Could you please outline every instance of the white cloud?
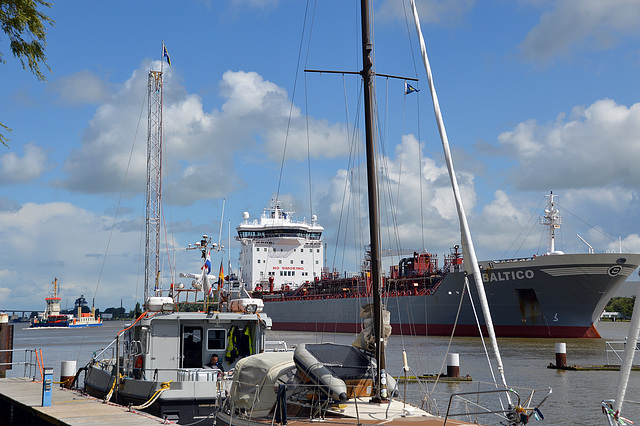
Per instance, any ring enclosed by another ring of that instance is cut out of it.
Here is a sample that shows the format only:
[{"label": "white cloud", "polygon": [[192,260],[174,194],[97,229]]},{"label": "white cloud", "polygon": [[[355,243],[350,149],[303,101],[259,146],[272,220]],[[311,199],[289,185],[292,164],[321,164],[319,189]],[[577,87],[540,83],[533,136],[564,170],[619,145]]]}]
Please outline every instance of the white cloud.
[{"label": "white cloud", "polygon": [[[277,164],[281,160],[290,110],[292,116],[287,148],[287,159],[302,160],[307,156],[307,121],[296,106],[292,109],[286,90],[264,79],[255,72],[225,72],[220,85],[220,94],[225,99],[220,109],[209,112],[204,111],[201,97],[187,93],[170,70],[165,72],[163,119],[164,129],[165,169],[168,188],[173,188],[172,202],[187,205],[201,198],[218,198],[241,186],[242,182],[234,156],[249,158],[256,156],[272,160]],[[81,148],[71,153],[64,166],[67,177],[54,184],[71,190],[90,193],[119,192],[126,172],[128,193],[143,193],[146,176],[146,109],[141,113],[140,102],[147,83],[147,70],[152,63],[137,70],[131,76],[107,102],[99,107],[83,133]],[[312,157],[332,158],[345,153],[345,132],[342,126],[330,124],[326,121],[309,119],[309,149]],[[216,182],[206,191],[201,190],[206,182]],[[135,148],[131,148],[136,134]]]},{"label": "white cloud", "polygon": [[0,156],[0,185],[20,183],[27,183],[40,177],[45,172],[51,168],[47,163],[47,155],[43,149],[33,144],[28,144],[24,146],[24,154],[21,158],[14,151]]},{"label": "white cloud", "polygon": [[5,297],[10,297],[10,307],[14,309],[44,309],[44,299],[52,290],[50,283],[57,277],[61,288],[63,300],[74,300],[82,294],[88,299],[95,297],[97,306],[103,309],[109,306],[119,306],[121,300],[141,300],[143,286],[142,279],[137,277],[140,270],[140,257],[145,257],[140,252],[140,225],[133,230],[123,231],[116,227],[111,235],[112,217],[98,215],[64,202],[45,203],[47,204],[25,203],[18,211],[0,211],[0,256],[3,260],[3,269],[0,273],[0,301]]},{"label": "white cloud", "polygon": [[566,55],[573,49],[596,50],[609,48],[615,45],[626,36],[638,34],[638,27],[637,23],[640,19],[640,3],[634,0],[558,0],[553,3],[553,8],[541,16],[540,21],[527,35],[521,44],[520,48],[525,59],[531,61],[538,60],[545,61],[557,55]]},{"label": "white cloud", "polygon": [[533,121],[518,124],[513,131],[505,132],[499,135],[498,140],[504,149],[504,153],[513,156],[518,163],[511,176],[512,183],[520,189],[545,191],[558,185],[573,188],[584,188],[618,186],[629,189],[636,189],[640,183],[640,171],[637,166],[640,159],[640,104],[635,104],[628,108],[608,99],[602,99],[585,108],[575,108],[570,119],[565,119],[564,115],[560,115],[554,124],[540,125]]},{"label": "white cloud", "polygon": [[58,93],[62,101],[66,103],[75,104],[95,103],[107,101],[110,96],[108,88],[104,81],[100,79],[97,75],[87,70],[83,70],[73,74],[57,79],[50,84],[50,88]]}]

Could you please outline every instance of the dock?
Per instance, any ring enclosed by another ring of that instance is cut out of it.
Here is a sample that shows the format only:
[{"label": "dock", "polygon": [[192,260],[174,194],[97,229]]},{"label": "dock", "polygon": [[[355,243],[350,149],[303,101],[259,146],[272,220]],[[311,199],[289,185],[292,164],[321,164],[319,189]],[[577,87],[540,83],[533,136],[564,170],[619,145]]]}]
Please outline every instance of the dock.
[{"label": "dock", "polygon": [[66,389],[54,386],[51,391],[51,406],[42,407],[42,383],[33,381],[28,378],[1,378],[0,383],[0,412],[4,414],[2,424],[15,425],[71,425],[75,426],[84,425],[121,425],[125,424],[146,425],[154,425],[172,423],[140,411],[130,410],[126,407],[110,403],[85,395],[78,391]]},{"label": "dock", "polygon": [[[620,365],[611,364],[603,365],[555,365],[552,363],[550,363],[547,368],[552,369],[574,371],[620,371]],[[631,369],[633,371],[640,371],[640,365],[633,365]]]},{"label": "dock", "polygon": [[445,374],[440,375],[434,374],[427,374],[429,375],[409,376],[402,376],[397,379],[399,383],[406,382],[412,383],[420,381],[433,382],[437,381],[442,382],[470,382],[473,380],[471,376],[467,375],[466,376],[450,377]]}]

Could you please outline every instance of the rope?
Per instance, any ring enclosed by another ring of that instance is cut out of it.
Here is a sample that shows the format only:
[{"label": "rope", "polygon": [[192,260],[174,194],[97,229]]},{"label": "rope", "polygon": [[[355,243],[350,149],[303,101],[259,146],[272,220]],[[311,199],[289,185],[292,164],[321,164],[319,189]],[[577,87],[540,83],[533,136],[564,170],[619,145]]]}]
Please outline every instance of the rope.
[{"label": "rope", "polygon": [[[104,399],[104,402],[109,402],[113,394],[115,387],[115,385],[117,381],[115,377],[114,376],[114,380],[110,390]],[[121,378],[124,376],[120,375]]]},{"label": "rope", "polygon": [[164,391],[170,389],[170,383],[174,380],[169,380],[171,381],[161,383],[161,386],[147,402],[141,405],[137,406],[130,406],[130,409],[142,410],[148,407],[155,402]]}]

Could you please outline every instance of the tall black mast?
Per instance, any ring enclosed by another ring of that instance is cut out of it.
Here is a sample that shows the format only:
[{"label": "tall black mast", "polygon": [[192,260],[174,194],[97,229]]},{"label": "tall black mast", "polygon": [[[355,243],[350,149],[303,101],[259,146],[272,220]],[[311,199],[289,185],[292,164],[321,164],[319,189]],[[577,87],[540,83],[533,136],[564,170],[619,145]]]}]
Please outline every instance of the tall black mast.
[{"label": "tall black mast", "polygon": [[378,365],[376,381],[376,392],[373,399],[386,399],[386,390],[381,381],[381,371],[385,369],[384,344],[382,336],[381,299],[380,254],[378,230],[378,200],[376,176],[376,151],[373,118],[373,104],[372,100],[373,94],[373,61],[372,57],[373,45],[371,40],[369,22],[369,0],[361,0],[362,41],[363,51],[363,68],[361,72],[364,84],[366,157],[367,161],[368,191],[371,254],[371,266],[370,270],[372,283],[374,310],[374,334],[376,343],[375,348],[375,354]]}]

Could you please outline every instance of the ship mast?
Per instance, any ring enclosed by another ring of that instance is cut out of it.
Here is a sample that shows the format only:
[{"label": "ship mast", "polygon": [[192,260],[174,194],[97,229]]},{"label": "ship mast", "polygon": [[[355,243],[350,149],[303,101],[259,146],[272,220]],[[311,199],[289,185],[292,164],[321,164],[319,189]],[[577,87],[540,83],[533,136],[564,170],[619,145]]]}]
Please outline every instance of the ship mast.
[{"label": "ship mast", "polygon": [[160,261],[160,225],[161,203],[161,176],[162,154],[162,108],[163,90],[162,71],[150,71],[148,78],[148,123],[146,207],[145,267],[145,279],[144,296],[145,304],[150,296],[156,296],[162,294],[159,285]]},{"label": "ship mast", "polygon": [[385,369],[384,342],[382,335],[382,310],[381,299],[380,254],[378,230],[378,202],[375,153],[375,140],[373,120],[373,61],[372,57],[373,47],[369,24],[369,0],[361,0],[362,46],[363,68],[361,72],[364,86],[365,120],[365,133],[368,185],[368,202],[371,251],[370,268],[373,295],[374,317],[375,355],[378,364],[376,382],[376,391],[374,395],[374,400],[387,399],[386,391],[381,372]]},{"label": "ship mast", "polygon": [[548,254],[562,254],[562,252],[555,250],[555,230],[560,228],[561,222],[561,217],[559,214],[559,210],[555,208],[554,203],[554,196],[552,191],[549,196],[547,194],[548,201],[547,206],[544,211],[544,215],[540,219],[540,224],[547,226],[548,234],[549,232],[548,250]]}]

